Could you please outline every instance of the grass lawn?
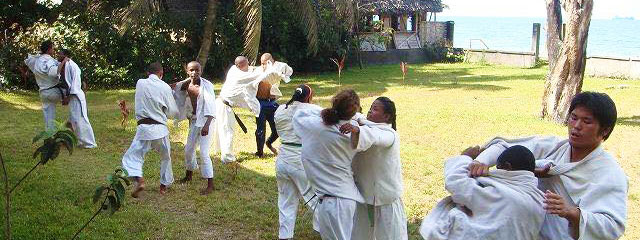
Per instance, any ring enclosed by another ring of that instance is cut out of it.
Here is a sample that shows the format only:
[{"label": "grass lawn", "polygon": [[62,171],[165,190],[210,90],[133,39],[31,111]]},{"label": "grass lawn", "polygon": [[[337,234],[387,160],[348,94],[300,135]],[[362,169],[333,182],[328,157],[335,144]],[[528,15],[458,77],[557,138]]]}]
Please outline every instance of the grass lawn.
[{"label": "grass lawn", "polygon": [[[493,136],[556,135],[567,137],[567,128],[538,118],[546,68],[528,69],[466,64],[428,64],[410,66],[406,84],[402,84],[400,66],[371,67],[364,70],[350,69],[343,73],[340,87],[335,74],[295,75],[292,83],[283,84],[284,102],[298,83],[310,83],[314,90],[316,103],[328,107],[330,97],[341,87],[352,87],[361,95],[363,108],[367,109],[375,98],[382,95],[396,101],[405,187],[403,199],[409,220],[410,239],[419,239],[418,229],[421,220],[440,199],[447,195],[443,181],[443,162],[447,157],[458,154],[467,146],[482,144]],[[220,163],[218,154],[214,158],[216,192],[208,196],[199,196],[198,191],[207,182],[198,179],[187,185],[173,184],[165,197],[158,194],[159,157],[154,151],[148,154],[144,170],[148,188],[140,200],[128,197],[122,210],[112,216],[102,214],[79,236],[83,239],[277,239],[278,226],[277,191],[275,176],[275,156],[259,159],[252,156],[255,151],[255,121],[248,111],[242,110],[240,114],[249,129],[248,135],[236,130],[234,148],[242,162],[234,181],[232,168]],[[117,100],[126,99],[133,106],[134,90],[92,91],[87,94],[90,118],[100,147],[96,149],[75,151],[70,157],[66,152],[43,167],[39,167],[12,195],[12,226],[14,239],[69,239],[95,211],[96,206],[90,202],[93,191],[118,166],[135,133],[135,122],[132,117],[124,130],[120,125]],[[637,143],[640,135],[640,81],[587,77],[582,90],[607,92],[617,104],[618,122],[610,138],[604,143],[605,149],[615,156],[629,178],[628,218],[625,239],[640,239],[640,203],[640,147]],[[32,137],[44,127],[37,93],[12,93],[0,92],[0,152],[7,163],[10,183],[14,183],[37,162],[30,157],[36,146],[30,144]],[[184,146],[188,124],[184,122],[177,128],[171,128],[173,168],[176,180],[184,176]],[[297,219],[296,239],[321,239],[311,229],[310,216]],[[63,122],[68,110],[58,105],[58,120]]]}]

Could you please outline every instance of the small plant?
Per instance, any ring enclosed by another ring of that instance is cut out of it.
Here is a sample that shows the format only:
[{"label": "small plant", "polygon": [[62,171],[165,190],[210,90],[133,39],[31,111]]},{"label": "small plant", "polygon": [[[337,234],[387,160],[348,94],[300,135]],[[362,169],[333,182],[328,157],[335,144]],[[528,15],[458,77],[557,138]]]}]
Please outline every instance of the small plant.
[{"label": "small plant", "polygon": [[125,183],[128,187],[130,185],[130,181],[128,178],[128,173],[124,168],[119,167],[114,170],[114,173],[107,175],[106,180],[106,184],[96,188],[93,198],[93,204],[98,203],[102,198],[102,201],[99,207],[92,217],[76,232],[72,239],[75,239],[83,229],[87,227],[89,223],[93,221],[98,214],[104,211],[109,211],[110,215],[112,215],[117,211],[118,211],[124,202],[126,190],[125,189]]},{"label": "small plant", "polygon": [[11,239],[10,214],[11,203],[10,202],[11,193],[40,165],[44,165],[48,162],[58,157],[63,145],[68,150],[70,155],[73,153],[73,149],[77,144],[77,138],[71,129],[67,128],[65,123],[61,124],[56,122],[54,127],[38,133],[32,140],[32,144],[41,140],[43,141],[43,145],[37,148],[33,154],[34,159],[39,156],[40,160],[10,189],[4,160],[0,154],[0,165],[2,165],[2,170],[5,189],[4,193],[5,197],[5,239]]},{"label": "small plant", "polygon": [[345,57],[344,54],[340,60],[339,60],[335,58],[330,58],[330,60],[334,62],[338,68],[338,81],[340,86],[341,84],[341,71],[344,67],[344,63]]},{"label": "small plant", "polygon": [[402,72],[403,84],[405,83],[405,77],[407,73],[408,69],[408,63],[404,62],[401,62],[401,68]]}]

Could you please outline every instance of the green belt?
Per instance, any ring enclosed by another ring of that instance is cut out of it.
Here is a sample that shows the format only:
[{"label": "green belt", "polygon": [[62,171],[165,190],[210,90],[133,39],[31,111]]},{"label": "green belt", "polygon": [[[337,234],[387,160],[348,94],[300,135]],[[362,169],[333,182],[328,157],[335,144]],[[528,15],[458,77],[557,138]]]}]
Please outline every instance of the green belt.
[{"label": "green belt", "polygon": [[285,145],[298,147],[302,147],[302,144],[295,143],[283,142],[281,144]]}]

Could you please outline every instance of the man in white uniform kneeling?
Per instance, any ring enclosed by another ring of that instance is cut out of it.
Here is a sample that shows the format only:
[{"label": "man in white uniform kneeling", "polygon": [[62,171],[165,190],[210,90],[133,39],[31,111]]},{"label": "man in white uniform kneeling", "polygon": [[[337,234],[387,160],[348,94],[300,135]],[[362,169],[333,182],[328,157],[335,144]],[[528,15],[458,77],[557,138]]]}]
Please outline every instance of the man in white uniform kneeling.
[{"label": "man in white uniform kneeling", "polygon": [[161,156],[160,181],[160,193],[164,195],[167,187],[174,181],[171,163],[169,132],[167,125],[168,118],[175,118],[178,114],[178,110],[170,86],[161,80],[163,73],[163,68],[161,64],[156,62],[149,65],[148,69],[149,77],[145,79],[138,80],[135,93],[135,107],[136,117],[138,125],[136,130],[136,134],[130,147],[123,157],[122,162],[123,167],[135,181],[135,185],[132,197],[137,198],[145,187],[142,170],[145,154],[152,148],[156,150]]},{"label": "man in white uniform kneeling", "polygon": [[538,180],[534,175],[535,162],[533,154],[526,148],[522,146],[513,146],[502,153],[497,160],[497,169],[493,171],[486,177],[470,177],[470,165],[480,152],[479,147],[469,148],[461,155],[447,160],[445,164],[445,187],[452,195],[440,201],[423,221],[420,232],[425,239],[453,239],[504,239],[533,240],[537,239],[544,220],[545,214],[543,207],[544,194],[537,187]]}]

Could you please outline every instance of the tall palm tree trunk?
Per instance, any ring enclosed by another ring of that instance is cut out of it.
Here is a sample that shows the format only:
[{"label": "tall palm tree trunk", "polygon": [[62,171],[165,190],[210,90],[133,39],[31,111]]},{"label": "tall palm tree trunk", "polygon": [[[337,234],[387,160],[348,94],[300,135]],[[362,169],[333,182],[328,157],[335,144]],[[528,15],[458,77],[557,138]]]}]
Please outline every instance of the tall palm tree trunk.
[{"label": "tall palm tree trunk", "polygon": [[207,9],[203,35],[200,49],[197,57],[197,61],[201,64],[202,70],[203,72],[206,65],[213,40],[214,23],[216,16],[216,8],[219,0],[208,0],[208,7]]}]

